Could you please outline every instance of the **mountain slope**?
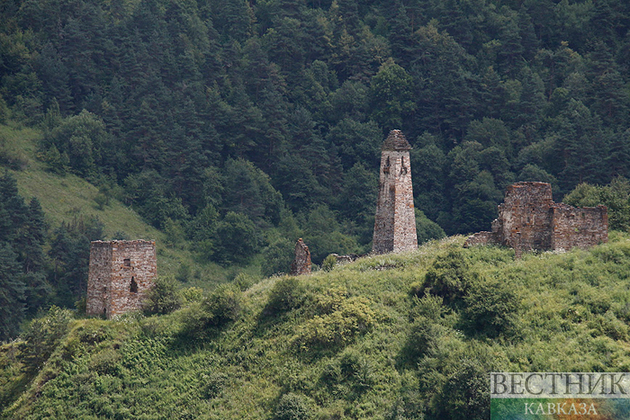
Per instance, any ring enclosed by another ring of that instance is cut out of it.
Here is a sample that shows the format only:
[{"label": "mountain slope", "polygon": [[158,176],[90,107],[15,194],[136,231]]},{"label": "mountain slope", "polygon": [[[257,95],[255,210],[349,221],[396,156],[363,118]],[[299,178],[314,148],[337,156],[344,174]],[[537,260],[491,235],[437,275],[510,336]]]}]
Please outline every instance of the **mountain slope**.
[{"label": "mountain slope", "polygon": [[[630,367],[629,319],[630,237],[613,231],[610,243],[583,252],[528,254],[515,262],[513,250],[491,247],[461,249],[464,237],[454,237],[428,244],[409,254],[377,256],[308,276],[269,278],[242,292],[234,286],[221,287],[204,300],[189,294],[187,306],[169,315],[148,317],[127,316],[115,321],[73,320],[67,333],[21,397],[3,413],[5,418],[54,418],[337,419],[341,418],[406,419],[483,419],[488,417],[487,371],[624,371]],[[0,354],[3,377],[29,365],[20,354],[19,343],[4,346]]]},{"label": "mountain slope", "polygon": [[8,163],[4,165],[16,179],[20,194],[28,200],[34,197],[38,199],[45,214],[47,224],[52,230],[62,223],[68,223],[78,220],[98,219],[103,225],[105,238],[122,237],[129,239],[140,239],[155,240],[158,250],[158,275],[175,275],[183,264],[189,266],[195,265],[197,269],[196,275],[191,277],[192,284],[203,287],[209,287],[215,284],[225,282],[229,272],[215,264],[200,265],[194,262],[192,253],[181,244],[173,245],[164,233],[148,224],[130,207],[126,206],[113,197],[107,197],[105,202],[98,202],[104,195],[98,188],[84,179],[72,174],[61,176],[48,171],[45,164],[37,159],[37,142],[43,134],[38,129],[25,127],[10,123],[10,125],[0,124],[0,153]]}]

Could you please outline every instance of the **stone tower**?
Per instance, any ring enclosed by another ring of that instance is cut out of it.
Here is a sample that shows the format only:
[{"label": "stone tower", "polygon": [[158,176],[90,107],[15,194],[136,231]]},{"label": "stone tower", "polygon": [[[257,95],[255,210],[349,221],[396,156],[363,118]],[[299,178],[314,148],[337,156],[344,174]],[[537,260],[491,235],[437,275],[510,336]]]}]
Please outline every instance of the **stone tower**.
[{"label": "stone tower", "polygon": [[378,254],[406,251],[417,249],[417,241],[409,151],[411,147],[400,130],[392,130],[382,146],[382,150],[380,170],[379,193],[376,212],[372,252]]},{"label": "stone tower", "polygon": [[87,315],[105,315],[108,319],[127,312],[141,309],[143,302],[157,275],[157,268],[155,246],[155,241],[136,240],[132,241],[95,241],[91,243],[86,311]]}]

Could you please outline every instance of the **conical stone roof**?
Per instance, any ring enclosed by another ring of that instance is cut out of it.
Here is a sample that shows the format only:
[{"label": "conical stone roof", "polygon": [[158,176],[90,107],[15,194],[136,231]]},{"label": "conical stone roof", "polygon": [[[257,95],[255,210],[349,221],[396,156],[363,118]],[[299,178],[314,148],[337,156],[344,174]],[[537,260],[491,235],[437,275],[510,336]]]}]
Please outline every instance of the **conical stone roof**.
[{"label": "conical stone roof", "polygon": [[387,138],[381,147],[383,151],[387,150],[394,151],[410,150],[411,146],[406,139],[404,135],[400,130],[395,129],[391,130]]}]

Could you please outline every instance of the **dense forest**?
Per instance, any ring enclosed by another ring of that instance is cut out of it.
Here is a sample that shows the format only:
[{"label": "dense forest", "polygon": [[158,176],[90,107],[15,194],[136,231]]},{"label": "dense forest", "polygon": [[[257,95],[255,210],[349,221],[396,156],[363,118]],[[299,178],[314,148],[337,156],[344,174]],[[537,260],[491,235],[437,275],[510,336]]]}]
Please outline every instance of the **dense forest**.
[{"label": "dense forest", "polygon": [[[263,275],[285,270],[294,239],[303,236],[318,264],[331,252],[364,252],[370,249],[380,146],[390,128],[401,128],[412,145],[412,165],[420,240],[487,229],[508,184],[520,180],[551,181],[558,201],[582,182],[605,185],[617,176],[630,177],[630,84],[630,4],[621,0],[398,0],[393,2],[344,0],[7,0],[0,2],[0,121],[41,128],[38,156],[54,174],[78,174],[99,187],[103,206],[111,197],[128,204],[177,243],[186,243],[204,261],[246,265],[255,254],[264,253]],[[65,307],[81,295],[86,268],[69,260],[85,261],[85,243],[102,236],[97,221],[72,220],[46,235],[57,242],[47,254],[47,281],[28,280],[15,287],[14,297],[52,286]],[[17,195],[9,175],[3,175],[0,208],[17,214],[16,232],[3,239],[0,257],[8,261],[3,271],[38,272],[38,253],[28,258],[21,244],[42,241],[38,203],[15,198],[18,208],[3,200]],[[0,153],[0,164],[20,170],[19,163]]]}]

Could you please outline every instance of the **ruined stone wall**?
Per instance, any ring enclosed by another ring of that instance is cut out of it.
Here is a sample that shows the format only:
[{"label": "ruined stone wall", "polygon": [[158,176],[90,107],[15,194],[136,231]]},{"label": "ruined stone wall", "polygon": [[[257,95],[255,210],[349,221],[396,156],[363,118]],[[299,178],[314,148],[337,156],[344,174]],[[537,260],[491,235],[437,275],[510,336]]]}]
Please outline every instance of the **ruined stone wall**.
[{"label": "ruined stone wall", "polygon": [[590,207],[584,208],[577,208],[564,204],[556,204],[553,208],[553,230],[551,238],[551,248],[555,250],[568,250],[574,247],[585,249],[608,241],[608,221],[607,210],[605,206]]},{"label": "ruined stone wall", "polygon": [[91,243],[90,266],[88,284],[87,313],[91,315],[100,315],[104,314],[109,318],[127,312],[141,309],[143,302],[157,275],[157,265],[154,241],[135,240],[137,241],[96,241]]},{"label": "ruined stone wall", "polygon": [[480,232],[468,238],[464,247],[487,244],[500,244],[514,248],[519,256],[522,251],[539,250],[568,250],[574,247],[587,248],[607,241],[608,222],[606,206],[600,206],[593,208],[576,208],[565,204],[553,202],[550,184],[538,182],[519,182],[508,187],[504,202],[499,207],[499,217],[492,223],[492,232]]},{"label": "ruined stone wall", "polygon": [[506,246],[520,249],[525,251],[535,249],[549,249],[551,242],[551,220],[550,209],[553,204],[551,187],[549,183],[535,182],[522,182],[511,185],[507,188],[505,200],[499,207],[499,217],[495,223],[498,235],[498,242]]},{"label": "ruined stone wall", "polygon": [[417,248],[417,241],[409,151],[411,147],[400,130],[392,130],[383,145],[381,159],[379,186],[379,193],[376,212],[372,252],[379,254],[390,252],[400,252]]},{"label": "ruined stone wall", "polygon": [[111,279],[111,247],[109,242],[96,241],[91,243],[89,266],[88,285],[86,305],[86,313],[89,315],[106,315],[106,302],[107,292]]},{"label": "ruined stone wall", "polygon": [[299,275],[310,274],[312,265],[311,260],[311,255],[308,246],[303,242],[302,238],[299,238],[295,246],[295,256],[294,260],[291,265],[291,275]]},{"label": "ruined stone wall", "polygon": [[497,239],[497,235],[493,232],[485,231],[481,231],[483,232],[478,232],[468,237],[463,247],[479,246],[484,245],[499,245],[500,243]]}]

